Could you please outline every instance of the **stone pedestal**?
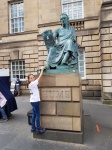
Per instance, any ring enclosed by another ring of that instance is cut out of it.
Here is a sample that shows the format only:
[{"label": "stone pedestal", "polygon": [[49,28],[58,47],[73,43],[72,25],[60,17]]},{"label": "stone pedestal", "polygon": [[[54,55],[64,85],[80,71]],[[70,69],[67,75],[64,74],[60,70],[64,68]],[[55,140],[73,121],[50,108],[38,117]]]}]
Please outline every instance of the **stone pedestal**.
[{"label": "stone pedestal", "polygon": [[82,143],[83,139],[83,134],[82,107],[82,103],[81,84],[80,75],[77,73],[71,73],[73,74],[47,75],[43,75],[43,76],[39,84],[40,95],[41,99],[41,126],[47,129],[46,133],[42,135],[34,133],[33,137],[35,138],[39,138],[52,140],[61,141],[71,142],[78,143]]}]

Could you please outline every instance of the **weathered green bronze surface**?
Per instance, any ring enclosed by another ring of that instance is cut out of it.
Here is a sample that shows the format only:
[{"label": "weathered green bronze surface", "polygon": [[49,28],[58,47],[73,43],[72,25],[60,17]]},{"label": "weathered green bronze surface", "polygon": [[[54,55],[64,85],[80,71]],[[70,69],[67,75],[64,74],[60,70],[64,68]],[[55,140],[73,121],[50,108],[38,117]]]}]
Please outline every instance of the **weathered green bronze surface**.
[{"label": "weathered green bronze surface", "polygon": [[[43,38],[48,51],[48,54],[46,62],[46,72],[54,72],[52,71],[59,73],[66,73],[70,71],[71,72],[78,72],[78,46],[79,46],[76,42],[76,36],[75,32],[74,27],[70,26],[69,23],[69,18],[66,14],[62,13],[60,17],[60,22],[61,20],[62,26],[60,28],[56,29],[54,33],[53,34],[51,30],[47,30],[42,33]],[[57,43],[55,42],[57,39]]]},{"label": "weathered green bronze surface", "polygon": [[[57,68],[55,69],[45,69],[43,73],[44,74],[65,74],[78,73],[78,70],[75,70],[75,69],[68,66],[57,66]],[[40,74],[40,70],[37,70],[37,74]]]}]

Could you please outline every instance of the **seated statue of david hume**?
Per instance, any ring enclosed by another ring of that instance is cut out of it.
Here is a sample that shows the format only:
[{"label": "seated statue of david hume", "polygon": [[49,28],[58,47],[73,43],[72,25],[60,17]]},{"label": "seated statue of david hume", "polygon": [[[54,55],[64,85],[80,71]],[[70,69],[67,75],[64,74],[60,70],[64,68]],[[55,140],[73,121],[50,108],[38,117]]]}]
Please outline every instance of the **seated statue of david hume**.
[{"label": "seated statue of david hume", "polygon": [[57,30],[53,33],[53,37],[56,42],[57,39],[57,44],[56,44],[53,46],[49,48],[48,52],[48,56],[46,62],[46,67],[47,69],[54,68],[55,68],[60,65],[60,66],[64,66],[69,65],[67,66],[74,67],[74,65],[77,70],[78,68],[78,44],[76,42],[76,36],[75,32],[74,27],[69,25],[69,16],[68,18],[67,14],[62,13],[60,17],[60,19],[62,26],[60,28],[56,29]]}]

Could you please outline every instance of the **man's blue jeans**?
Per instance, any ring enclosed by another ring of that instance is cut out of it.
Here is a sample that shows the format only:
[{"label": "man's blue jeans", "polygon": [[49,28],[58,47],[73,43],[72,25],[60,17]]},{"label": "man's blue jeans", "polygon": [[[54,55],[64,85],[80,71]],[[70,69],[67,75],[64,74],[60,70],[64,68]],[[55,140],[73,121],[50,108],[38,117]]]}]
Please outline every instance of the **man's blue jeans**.
[{"label": "man's blue jeans", "polygon": [[0,107],[0,111],[3,119],[7,119],[7,116],[5,112],[4,107]]},{"label": "man's blue jeans", "polygon": [[[31,102],[33,112],[32,117],[32,130],[39,130],[40,128],[40,102]],[[35,124],[35,120],[36,122],[36,127]]]}]

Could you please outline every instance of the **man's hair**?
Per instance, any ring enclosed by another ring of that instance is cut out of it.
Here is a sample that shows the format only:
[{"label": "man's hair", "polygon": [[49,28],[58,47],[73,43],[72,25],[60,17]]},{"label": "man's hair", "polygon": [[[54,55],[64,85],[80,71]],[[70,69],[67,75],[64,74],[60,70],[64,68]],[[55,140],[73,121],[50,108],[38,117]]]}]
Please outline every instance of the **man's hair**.
[{"label": "man's hair", "polygon": [[19,78],[19,75],[16,75],[17,78]]},{"label": "man's hair", "polygon": [[61,17],[62,16],[66,16],[69,21],[69,18],[67,14],[65,13],[63,13],[59,16]]}]

